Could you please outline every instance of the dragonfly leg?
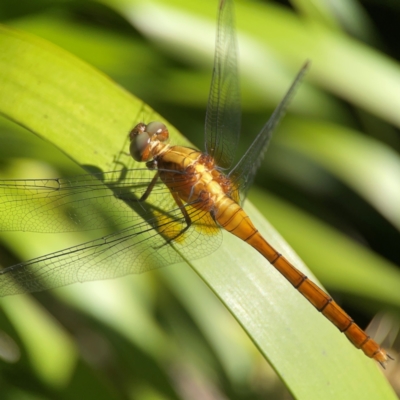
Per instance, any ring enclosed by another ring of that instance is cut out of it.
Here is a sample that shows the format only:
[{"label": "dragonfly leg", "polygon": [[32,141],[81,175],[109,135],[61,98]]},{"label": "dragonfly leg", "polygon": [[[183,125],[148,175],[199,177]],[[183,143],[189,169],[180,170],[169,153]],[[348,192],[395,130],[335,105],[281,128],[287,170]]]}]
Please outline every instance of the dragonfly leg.
[{"label": "dragonfly leg", "polygon": [[140,197],[139,202],[142,202],[146,200],[150,194],[154,187],[159,177],[159,172],[157,171],[152,180],[148,186],[144,194]]},{"label": "dragonfly leg", "polygon": [[185,219],[186,225],[187,226],[183,229],[181,231],[179,234],[180,235],[184,233],[190,227],[192,223],[191,219],[185,207],[177,193],[173,192],[171,192],[172,195],[174,199],[181,211]]},{"label": "dragonfly leg", "polygon": [[[157,181],[159,176],[157,172],[147,187],[145,191],[141,196],[140,198],[137,198],[134,193],[127,189],[121,190],[121,193],[116,193],[115,196],[116,198],[124,201],[129,204],[135,204],[144,202],[148,197],[153,189]],[[122,170],[121,173],[121,177],[117,180],[119,181],[123,179],[126,175],[127,171]],[[140,207],[144,208],[143,207],[142,204]]]},{"label": "dragonfly leg", "polygon": [[176,240],[186,232],[190,227],[192,223],[191,219],[183,203],[178,194],[172,191],[171,192],[171,193],[175,201],[183,215],[185,220],[186,226],[175,233],[168,232],[168,229],[175,224],[171,223],[167,224],[167,229],[163,230],[161,225],[161,229],[159,230],[161,235],[163,235],[166,240],[166,242],[162,245],[158,247],[161,247],[172,242]]}]

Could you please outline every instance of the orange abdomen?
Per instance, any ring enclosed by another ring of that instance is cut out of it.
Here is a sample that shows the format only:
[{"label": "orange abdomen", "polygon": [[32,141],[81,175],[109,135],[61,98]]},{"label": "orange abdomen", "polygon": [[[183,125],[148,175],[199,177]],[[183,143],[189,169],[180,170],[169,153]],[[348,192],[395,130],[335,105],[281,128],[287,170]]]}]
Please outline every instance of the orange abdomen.
[{"label": "orange abdomen", "polygon": [[345,334],[355,347],[360,349],[369,357],[374,359],[383,365],[389,359],[387,353],[357,325],[343,309],[327,294],[295,267],[266,241],[254,226],[249,217],[239,205],[226,196],[217,207],[218,211],[214,217],[223,228],[245,241],[257,250],[321,313],[336,326],[339,330]]}]

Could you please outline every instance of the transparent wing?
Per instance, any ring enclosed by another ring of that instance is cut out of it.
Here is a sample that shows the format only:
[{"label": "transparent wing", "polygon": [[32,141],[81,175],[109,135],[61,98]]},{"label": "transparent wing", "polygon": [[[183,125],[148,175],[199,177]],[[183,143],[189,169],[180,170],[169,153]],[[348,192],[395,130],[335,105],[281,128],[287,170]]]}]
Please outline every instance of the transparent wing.
[{"label": "transparent wing", "polygon": [[[190,204],[184,205],[193,224],[189,229],[183,230],[187,227],[182,211],[178,208],[166,186],[160,182],[156,184],[146,201],[139,201],[154,176],[154,172],[146,169],[136,169],[116,172],[82,175],[66,179],[24,180],[0,180],[0,211],[2,230],[21,230],[41,232],[62,232],[120,226],[121,230],[98,239],[40,257],[3,269],[0,273],[0,296],[48,289],[84,281],[114,278],[131,273],[139,273],[182,261],[182,256],[192,259],[199,258],[214,251],[220,246],[222,238],[220,231],[209,214],[194,207]],[[181,179],[186,182],[187,177],[183,173],[181,178],[175,176],[174,183]]]},{"label": "transparent wing", "polygon": [[221,245],[222,235],[209,214],[187,205],[187,209],[193,223],[189,230],[180,235],[186,225],[180,209],[176,208],[167,213],[154,211],[154,217],[113,234],[37,258],[6,268],[0,272],[0,297],[19,293],[40,291],[79,282],[114,278],[133,273],[139,273],[183,261],[182,257],[198,258],[216,250]]},{"label": "transparent wing", "polygon": [[[0,180],[0,231],[23,231],[53,233],[60,232],[88,230],[114,226],[129,222],[131,224],[144,217],[149,204],[138,201],[145,192],[155,173],[147,169],[134,169],[92,174],[80,175],[68,178],[16,180]],[[159,181],[152,191],[151,202],[159,204],[169,199],[170,203],[164,205],[166,210],[174,207],[168,188]]]},{"label": "transparent wing", "polygon": [[219,13],[212,81],[209,96],[205,124],[205,144],[206,152],[213,157],[219,167],[226,169],[232,166],[235,155],[240,133],[241,117],[240,98],[240,94],[237,64],[237,47],[234,23],[233,0],[221,0],[219,6]]},{"label": "transparent wing", "polygon": [[239,198],[243,202],[252,183],[257,170],[259,167],[267,149],[270,140],[272,136],[273,131],[282,118],[295,91],[301,81],[309,66],[309,62],[306,62],[299,72],[289,89],[282,100],[276,108],[269,119],[243,156],[236,165],[230,172],[229,175],[234,185],[240,192]]}]

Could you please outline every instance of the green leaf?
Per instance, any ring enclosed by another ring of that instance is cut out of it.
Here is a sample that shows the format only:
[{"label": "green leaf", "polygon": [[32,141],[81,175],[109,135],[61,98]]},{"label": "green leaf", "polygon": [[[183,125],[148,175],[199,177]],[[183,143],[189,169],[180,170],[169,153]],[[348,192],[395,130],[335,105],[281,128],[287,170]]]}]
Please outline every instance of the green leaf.
[{"label": "green leaf", "polygon": [[[200,260],[186,260],[190,265],[225,304],[297,399],[362,399],[396,398],[380,372],[378,366],[353,347],[333,326],[313,309],[262,257],[243,242],[224,232],[224,244],[219,250]],[[4,115],[54,144],[79,165],[90,165],[106,170],[113,166],[114,156],[119,152],[132,125],[139,120],[161,119],[156,113],[94,69],[62,50],[44,41],[3,27],[0,31],[0,85],[2,89],[0,100],[0,110]],[[262,233],[301,270],[306,270],[302,263],[267,222],[263,220],[249,203],[246,208]],[[171,129],[174,142],[184,143],[175,130]],[[208,324],[218,324],[218,321],[210,320]]]}]

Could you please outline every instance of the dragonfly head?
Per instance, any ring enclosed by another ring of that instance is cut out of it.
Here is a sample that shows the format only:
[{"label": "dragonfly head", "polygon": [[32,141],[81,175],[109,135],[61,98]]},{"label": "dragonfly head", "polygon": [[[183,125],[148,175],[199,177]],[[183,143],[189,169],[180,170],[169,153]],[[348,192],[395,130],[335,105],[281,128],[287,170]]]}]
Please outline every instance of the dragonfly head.
[{"label": "dragonfly head", "polygon": [[130,133],[130,153],[136,162],[137,161],[142,162],[150,160],[152,157],[152,148],[160,142],[166,142],[169,138],[169,133],[167,127],[162,123],[158,121],[153,121],[148,124],[140,123],[135,126]]}]

